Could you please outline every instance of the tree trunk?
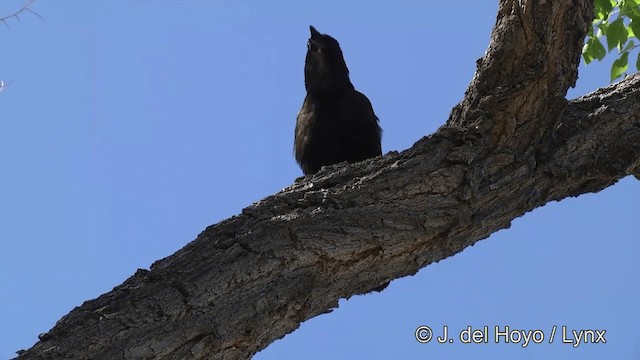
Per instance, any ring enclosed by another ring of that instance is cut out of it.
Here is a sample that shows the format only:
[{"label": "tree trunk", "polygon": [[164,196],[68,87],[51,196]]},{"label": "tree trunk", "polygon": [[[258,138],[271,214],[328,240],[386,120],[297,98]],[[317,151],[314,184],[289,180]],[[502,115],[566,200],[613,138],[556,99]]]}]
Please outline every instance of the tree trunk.
[{"label": "tree trunk", "polygon": [[548,202],[601,190],[630,174],[640,179],[640,74],[572,101],[565,100],[566,91],[575,84],[582,44],[593,17],[593,0],[559,1],[531,0],[522,1],[502,0],[490,45],[461,103],[454,108],[445,126],[401,153],[395,152],[357,164],[332,166],[246,208],[241,214],[209,227],[180,251],[153,264],[150,271],[140,270],[116,289],[71,311],[18,359],[245,359],[298,327],[303,321],[336,308],[339,299],[365,293],[397,278],[417,273],[420,268],[453,255],[498,230],[508,228],[512,220]]}]

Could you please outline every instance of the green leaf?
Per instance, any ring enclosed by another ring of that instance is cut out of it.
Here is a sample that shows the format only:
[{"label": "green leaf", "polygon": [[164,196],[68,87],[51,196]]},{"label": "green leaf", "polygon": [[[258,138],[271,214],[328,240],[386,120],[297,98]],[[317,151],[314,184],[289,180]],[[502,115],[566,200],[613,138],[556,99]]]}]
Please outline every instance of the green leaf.
[{"label": "green leaf", "polygon": [[620,7],[620,14],[624,17],[631,17],[635,15],[640,15],[640,7],[636,0],[625,0],[621,2]]},{"label": "green leaf", "polygon": [[628,52],[627,52],[622,54],[622,55],[619,59],[615,60],[611,68],[611,82],[620,77],[623,73],[627,71],[628,67]]},{"label": "green leaf", "polygon": [[600,40],[596,38],[592,38],[587,44],[587,47],[585,53],[589,55],[592,59],[594,58],[600,60],[602,60],[605,56],[606,55],[606,51]]},{"label": "green leaf", "polygon": [[584,44],[581,52],[586,64],[589,64],[592,60],[593,62],[593,58],[588,52],[589,44],[590,40],[589,38]]},{"label": "green leaf", "polygon": [[623,17],[627,17],[630,10],[628,3],[629,2],[627,2],[623,0],[620,5],[620,16]]},{"label": "green leaf", "polygon": [[606,34],[609,26],[609,24],[605,22],[601,22],[598,26],[598,30],[596,34],[597,37],[599,37],[603,35],[604,34]]},{"label": "green leaf", "polygon": [[640,18],[635,18],[631,21],[630,25],[630,29],[631,28],[636,38],[640,39]]},{"label": "green leaf", "polygon": [[621,51],[621,53],[628,52],[635,46],[635,44],[633,40],[629,40],[627,44]]},{"label": "green leaf", "polygon": [[628,33],[624,25],[622,17],[620,17],[610,24],[607,33],[606,31],[608,50],[610,51],[615,48],[625,43],[628,37]]},{"label": "green leaf", "polygon": [[612,10],[615,3],[609,0],[595,0],[595,5],[596,9],[604,11],[609,12]]},{"label": "green leaf", "polygon": [[611,1],[607,0],[595,0],[595,7],[594,11],[596,20],[607,20],[609,15],[609,14],[613,8],[613,5]]}]

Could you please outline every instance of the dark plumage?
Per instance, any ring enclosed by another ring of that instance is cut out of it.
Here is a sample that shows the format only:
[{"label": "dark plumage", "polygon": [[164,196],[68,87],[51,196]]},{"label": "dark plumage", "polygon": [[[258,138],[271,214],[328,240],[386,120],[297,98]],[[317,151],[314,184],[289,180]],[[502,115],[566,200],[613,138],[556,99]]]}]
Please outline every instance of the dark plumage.
[{"label": "dark plumage", "polygon": [[307,95],[297,116],[294,144],[295,157],[305,175],[316,173],[322,166],[334,164],[345,161],[355,162],[381,155],[381,129],[371,104],[365,95],[355,90],[349,78],[349,73],[338,42],[329,35],[321,34],[311,25],[311,36],[308,41],[304,72]]}]

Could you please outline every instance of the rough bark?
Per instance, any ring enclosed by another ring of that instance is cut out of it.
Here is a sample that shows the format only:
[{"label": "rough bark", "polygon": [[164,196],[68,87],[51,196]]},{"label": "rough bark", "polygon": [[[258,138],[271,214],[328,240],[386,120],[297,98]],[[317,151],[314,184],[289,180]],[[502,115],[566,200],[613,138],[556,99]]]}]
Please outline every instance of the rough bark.
[{"label": "rough bark", "polygon": [[455,254],[500,229],[508,228],[512,220],[550,201],[601,190],[630,174],[640,178],[640,75],[635,75],[617,84],[569,102],[565,100],[566,91],[576,80],[581,46],[592,17],[594,0],[568,1],[502,1],[489,48],[482,60],[462,102],[454,108],[446,125],[402,153],[395,152],[359,164],[330,166],[243,210],[241,214],[210,227],[180,251],[153,264],[150,271],[141,270],[112,291],[71,311],[32,348],[18,358],[22,359],[245,359],[298,327],[301,322],[337,307],[338,300],[369,291],[399,277],[415,274],[422,267]]}]

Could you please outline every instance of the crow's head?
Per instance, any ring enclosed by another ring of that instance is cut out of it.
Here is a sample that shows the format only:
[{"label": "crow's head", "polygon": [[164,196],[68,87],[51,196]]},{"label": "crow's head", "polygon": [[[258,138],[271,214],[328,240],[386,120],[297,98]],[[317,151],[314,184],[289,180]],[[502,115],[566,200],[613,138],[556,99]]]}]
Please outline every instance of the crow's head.
[{"label": "crow's head", "polygon": [[310,26],[311,36],[307,43],[307,51],[305,65],[305,86],[307,91],[314,92],[318,92],[343,88],[348,87],[353,87],[349,80],[349,72],[345,62],[338,42],[332,37],[328,35],[319,33],[313,26]]}]

